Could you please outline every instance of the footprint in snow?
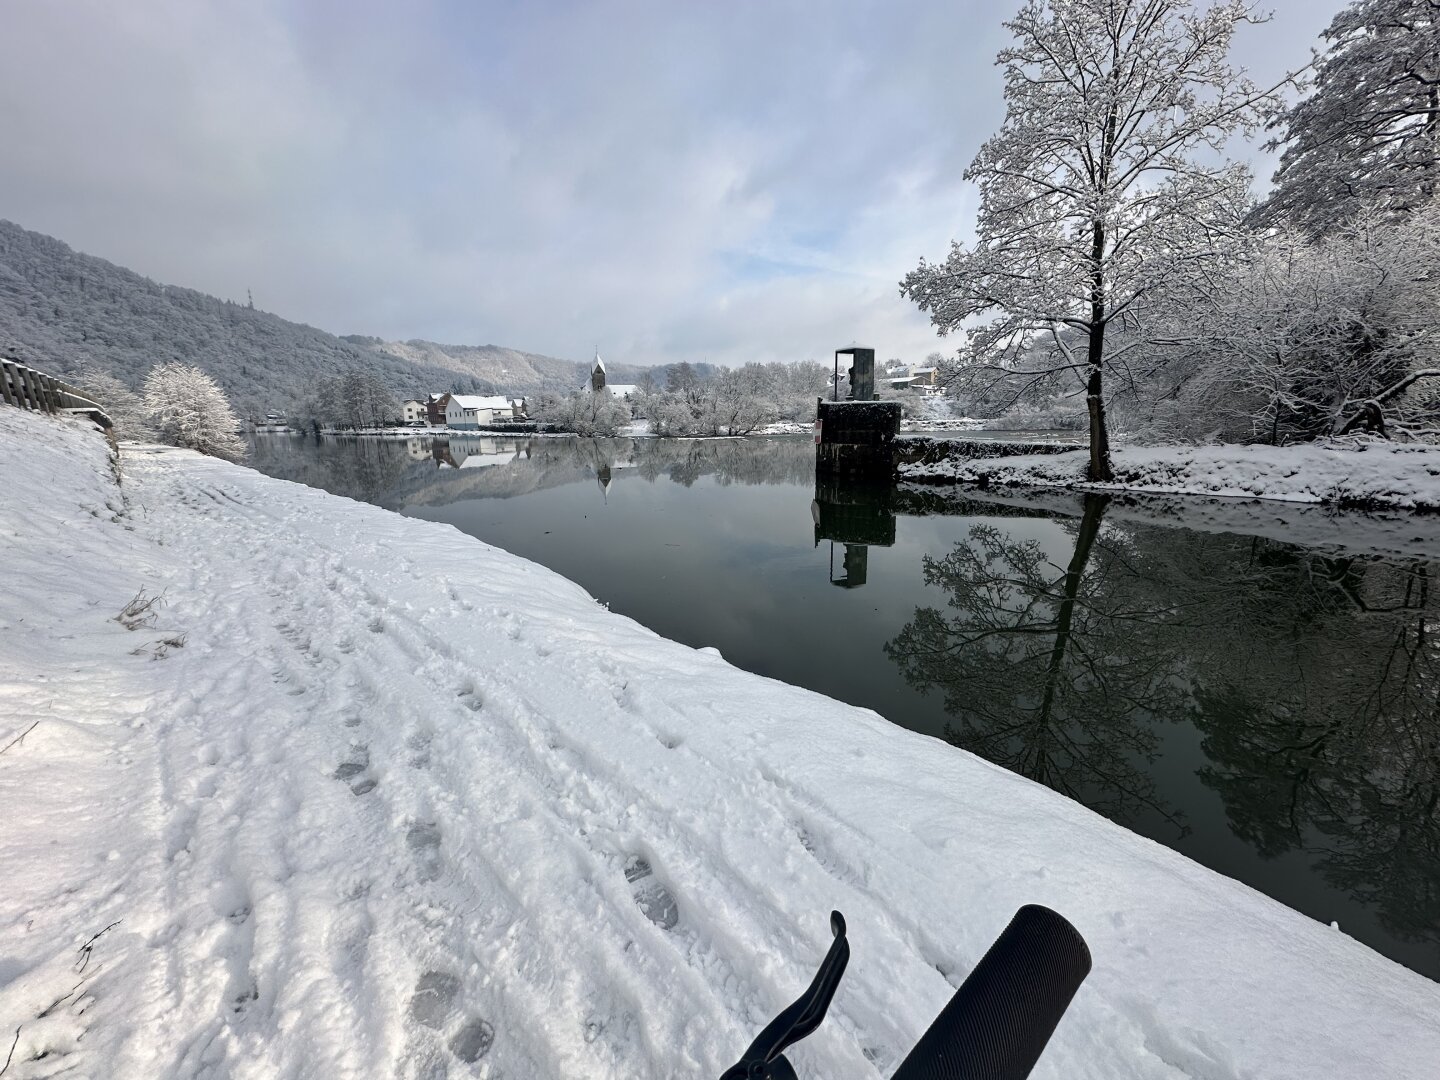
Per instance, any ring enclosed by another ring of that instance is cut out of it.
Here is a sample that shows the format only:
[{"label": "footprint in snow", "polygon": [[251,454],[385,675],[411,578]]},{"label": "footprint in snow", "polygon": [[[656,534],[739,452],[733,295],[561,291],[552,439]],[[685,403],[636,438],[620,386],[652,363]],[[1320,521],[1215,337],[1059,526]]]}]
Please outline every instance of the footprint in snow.
[{"label": "footprint in snow", "polygon": [[[410,1002],[409,1015],[416,1022],[440,1033],[451,1026],[459,1009],[459,996],[462,986],[461,980],[450,972],[428,971],[420,976]],[[476,1062],[488,1052],[494,1041],[494,1027],[481,1017],[465,1016],[448,1039],[447,1045],[452,1053],[463,1062],[469,1064]]]},{"label": "footprint in snow", "polygon": [[354,746],[351,750],[350,760],[341,763],[332,775],[336,779],[349,784],[353,793],[358,796],[362,796],[375,789],[377,782],[374,777],[367,775],[369,764],[368,748],[364,746]]},{"label": "footprint in snow", "polygon": [[406,841],[415,858],[418,875],[422,881],[434,881],[440,876],[441,868],[440,848],[441,834],[438,824],[432,823],[415,823],[410,826],[407,832]]},{"label": "footprint in snow", "polygon": [[624,869],[626,881],[632,885],[632,896],[643,914],[662,930],[670,930],[678,925],[680,915],[677,903],[666,887],[655,877],[649,862],[639,856],[632,855],[627,859]]},{"label": "footprint in snow", "polygon": [[462,1061],[468,1064],[476,1062],[488,1052],[494,1041],[494,1029],[488,1022],[479,1018],[472,1018],[459,1028],[451,1038],[448,1044],[451,1051]]},{"label": "footprint in snow", "polygon": [[443,1029],[456,1009],[456,999],[461,988],[461,980],[450,972],[428,971],[421,975],[411,999],[409,1013],[413,1020],[432,1029]]}]

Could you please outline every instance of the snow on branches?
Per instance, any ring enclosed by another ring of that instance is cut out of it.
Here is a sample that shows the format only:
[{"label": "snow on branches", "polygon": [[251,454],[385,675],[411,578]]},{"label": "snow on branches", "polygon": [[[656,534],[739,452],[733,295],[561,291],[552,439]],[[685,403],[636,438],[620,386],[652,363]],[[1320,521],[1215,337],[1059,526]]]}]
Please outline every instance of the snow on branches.
[{"label": "snow on branches", "polygon": [[1278,228],[1261,237],[1227,281],[1189,296],[1173,296],[1146,312],[1148,354],[1166,361],[1151,392],[1155,403],[1140,421],[1153,437],[1283,444],[1364,430],[1383,435],[1433,439],[1437,414],[1433,378],[1440,373],[1440,343],[1435,320],[1434,282],[1440,275],[1440,208],[1431,208],[1397,221],[1378,211],[1364,212],[1316,241],[1298,227]]},{"label": "snow on branches", "polygon": [[1264,222],[1289,221],[1316,235],[1329,231],[1368,207],[1401,214],[1433,199],[1440,176],[1440,0],[1357,0],[1339,14],[1323,34],[1330,47],[1316,60],[1313,93],[1276,117],[1270,127],[1284,129],[1269,148],[1284,147],[1273,192],[1258,215]]},{"label": "snow on branches", "polygon": [[162,442],[198,451],[204,454],[234,460],[244,455],[246,445],[236,434],[239,423],[224,393],[213,379],[196,366],[173,362],[155,366],[146,376],[142,391],[142,406],[151,425]]},{"label": "snow on branches", "polygon": [[1108,479],[1110,472],[1102,372],[1123,358],[1105,350],[1105,330],[1150,295],[1212,273],[1226,258],[1247,209],[1249,174],[1242,165],[1200,163],[1201,151],[1218,152],[1232,133],[1255,130],[1264,111],[1278,103],[1273,91],[1259,89],[1227,64],[1230,41],[1238,25],[1258,21],[1242,0],[1228,0],[1200,12],[1181,0],[1030,0],[1006,25],[1016,40],[997,57],[1005,72],[1006,119],[964,174],[980,188],[981,202],[974,246],[954,245],[943,264],[922,263],[903,280],[900,290],[930,314],[941,335],[970,325],[958,372],[970,386],[1006,384],[1017,398],[1036,385],[1071,376],[1084,386],[1090,419],[1092,479]]}]

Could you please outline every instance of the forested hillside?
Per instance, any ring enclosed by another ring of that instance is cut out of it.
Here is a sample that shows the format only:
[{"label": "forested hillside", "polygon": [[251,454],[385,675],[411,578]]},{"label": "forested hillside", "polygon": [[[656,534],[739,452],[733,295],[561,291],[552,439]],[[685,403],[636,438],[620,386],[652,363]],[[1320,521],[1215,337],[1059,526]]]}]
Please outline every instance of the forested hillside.
[{"label": "forested hillside", "polygon": [[[0,219],[0,354],[14,355],[43,370],[79,380],[86,369],[107,372],[134,389],[153,365],[171,360],[193,363],[217,379],[243,417],[287,410],[318,381],[354,369],[378,376],[401,398],[448,390],[519,395],[578,388],[589,365],[495,346],[442,346],[427,342],[386,343],[375,337],[339,337],[250,307],[185,288],[160,284],[102,259],[76,252],[60,241]],[[613,379],[641,370],[612,364]]]}]

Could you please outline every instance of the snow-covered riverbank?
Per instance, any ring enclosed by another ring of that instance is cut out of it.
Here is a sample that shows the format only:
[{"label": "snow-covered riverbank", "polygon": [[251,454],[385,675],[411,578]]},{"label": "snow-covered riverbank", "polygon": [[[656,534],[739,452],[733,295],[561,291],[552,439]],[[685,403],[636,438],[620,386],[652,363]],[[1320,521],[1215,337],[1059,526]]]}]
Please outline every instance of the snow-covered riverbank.
[{"label": "snow-covered riverbank", "polygon": [[[455,532],[174,449],[127,448],[122,489],[114,486],[104,441],[83,425],[0,408],[0,524],[8,573],[0,604],[0,860],[0,1032],[16,1040],[8,1076],[302,1076],[715,1077],[807,982],[829,942],[828,910],[846,913],[855,954],[826,1024],[792,1055],[803,1078],[887,1076],[1019,904],[1046,903],[1070,917],[1090,942],[1096,966],[1034,1075],[1053,1078],[1424,1077],[1440,1057],[1440,988],[1334,931],[1115,826],[1045,789],[864,711],[740,671],[605,611],[571,581]],[[127,629],[115,616],[137,597]]]},{"label": "snow-covered riverbank", "polygon": [[1092,483],[1082,480],[1088,459],[1086,451],[1040,456],[1031,455],[1002,458],[960,458],[900,467],[903,480],[952,482],[990,486],[1024,486],[1252,498],[1353,507],[1440,511],[1440,447],[1349,442],[1277,446],[1119,447],[1112,451],[1114,483]]}]

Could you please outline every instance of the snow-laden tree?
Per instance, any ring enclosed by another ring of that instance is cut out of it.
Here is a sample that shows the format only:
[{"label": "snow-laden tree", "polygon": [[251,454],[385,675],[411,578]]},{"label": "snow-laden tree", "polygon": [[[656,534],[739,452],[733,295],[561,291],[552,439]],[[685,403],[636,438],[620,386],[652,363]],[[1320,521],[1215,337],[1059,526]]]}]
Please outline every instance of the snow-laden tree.
[{"label": "snow-laden tree", "polygon": [[76,387],[102,407],[113,424],[113,431],[116,438],[132,440],[145,440],[155,436],[149,425],[141,399],[127,386],[107,372],[94,369],[83,369],[73,377]]},{"label": "snow-laden tree", "polygon": [[813,361],[793,363],[752,363],[706,376],[685,365],[674,365],[690,369],[671,379],[667,390],[642,394],[637,406],[639,413],[649,419],[656,434],[669,436],[747,434],[776,419],[807,422],[814,417],[815,400],[825,392],[828,376],[823,366]]},{"label": "snow-laden tree", "polygon": [[1329,48],[1316,60],[1312,93],[1278,116],[1271,126],[1282,130],[1270,147],[1284,147],[1273,191],[1261,211],[1263,221],[1288,220],[1317,235],[1352,217],[1361,207],[1377,207],[1390,212],[1405,212],[1434,198],[1440,178],[1440,0],[1357,0],[1339,14],[1323,34]]},{"label": "snow-laden tree", "polygon": [[236,435],[239,423],[224,393],[211,377],[194,365],[172,362],[153,367],[145,378],[141,397],[145,414],[160,440],[169,444],[196,450],[204,454],[235,460],[243,456],[246,443]]},{"label": "snow-laden tree", "polygon": [[1111,478],[1103,372],[1125,369],[1140,341],[1107,350],[1106,331],[1150,295],[1219,271],[1247,209],[1249,174],[1241,165],[1207,162],[1236,131],[1252,131],[1276,97],[1258,89],[1226,62],[1231,40],[1238,25],[1257,21],[1249,4],[1231,0],[1200,11],[1182,0],[1029,0],[1006,25],[1015,38],[997,57],[1005,72],[1006,119],[964,174],[978,186],[981,201],[974,245],[954,244],[943,264],[922,263],[903,280],[900,290],[928,312],[941,335],[970,327],[950,379],[976,385],[1005,383],[1014,398],[1062,379],[1086,395],[1090,434],[1089,476]]},{"label": "snow-laden tree", "polygon": [[1297,225],[1269,232],[1230,279],[1189,296],[1171,297],[1145,314],[1153,349],[1168,357],[1153,405],[1143,420],[1155,436],[1280,444],[1363,430],[1392,436],[1436,437],[1435,377],[1440,375],[1440,330],[1435,299],[1440,278],[1440,205],[1396,220],[1377,210],[1362,214],[1315,241]]},{"label": "snow-laden tree", "polygon": [[631,410],[628,404],[607,391],[573,393],[563,396],[546,394],[539,397],[532,410],[537,420],[553,425],[561,430],[589,437],[605,437],[617,435],[622,427],[631,422]]},{"label": "snow-laden tree", "polygon": [[298,404],[291,407],[292,419],[302,423],[318,423],[325,426],[355,429],[377,427],[399,420],[401,410],[399,402],[384,380],[371,373],[353,370],[344,374],[318,381]]}]

